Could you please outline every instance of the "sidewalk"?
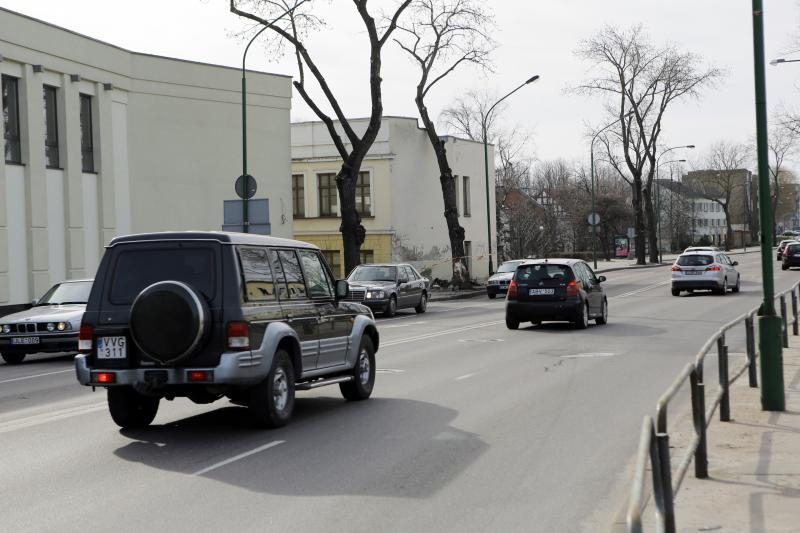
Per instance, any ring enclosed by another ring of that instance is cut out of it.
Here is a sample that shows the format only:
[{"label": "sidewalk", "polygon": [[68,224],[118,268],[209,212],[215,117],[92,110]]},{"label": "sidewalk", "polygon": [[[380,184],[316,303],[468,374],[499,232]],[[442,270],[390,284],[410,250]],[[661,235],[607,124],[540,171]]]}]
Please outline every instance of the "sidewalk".
[{"label": "sidewalk", "polygon": [[[608,261],[602,260],[598,260],[595,272],[601,274],[605,272],[611,272],[619,270],[628,269],[653,268],[672,265],[679,254],[675,253],[664,253],[662,259],[662,263],[649,263],[645,265],[637,265],[635,259],[615,259]],[[746,252],[741,248],[725,252],[729,255],[740,255],[744,253],[756,253],[760,251],[760,247],[747,247]],[[590,260],[586,262],[593,266],[592,261]]]},{"label": "sidewalk", "polygon": [[800,344],[797,337],[790,337],[796,346],[783,350],[786,409],[783,413],[761,411],[760,388],[749,388],[746,374],[730,388],[732,422],[720,422],[717,413],[708,430],[708,452],[709,478],[704,480],[694,479],[691,467],[675,500],[675,512],[677,532],[740,532],[771,533],[800,531]]}]

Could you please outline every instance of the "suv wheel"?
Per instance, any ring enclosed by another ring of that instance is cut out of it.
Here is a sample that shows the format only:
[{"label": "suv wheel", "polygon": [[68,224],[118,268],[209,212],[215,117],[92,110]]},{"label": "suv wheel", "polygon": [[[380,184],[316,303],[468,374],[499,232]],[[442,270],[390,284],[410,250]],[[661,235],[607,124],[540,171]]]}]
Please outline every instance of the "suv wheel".
[{"label": "suv wheel", "polygon": [[588,312],[588,304],[584,302],[582,304],[582,311],[578,312],[580,313],[578,319],[575,324],[578,329],[587,329],[589,321]]},{"label": "suv wheel", "polygon": [[110,415],[115,423],[122,428],[129,429],[143,428],[151,424],[157,414],[160,398],[145,396],[135,391],[131,386],[116,386],[107,388],[107,397]]},{"label": "suv wheel", "polygon": [[607,324],[608,318],[608,307],[607,300],[604,299],[601,305],[601,315],[595,319],[596,324],[603,325]]},{"label": "suv wheel", "polygon": [[257,385],[251,388],[248,404],[249,409],[256,422],[260,426],[270,428],[282,427],[290,421],[294,407],[295,393],[295,377],[292,362],[288,353],[283,349],[279,349],[276,353],[271,370],[265,379]]},{"label": "suv wheel", "polygon": [[12,365],[19,364],[23,361],[27,354],[13,353],[11,354],[0,354],[0,356],[7,364]]},{"label": "suv wheel", "polygon": [[391,317],[395,316],[397,308],[397,300],[395,295],[391,295],[388,303],[384,312],[384,317]]},{"label": "suv wheel", "polygon": [[519,327],[520,322],[517,320],[512,319],[507,317],[506,320],[506,325],[508,329],[513,330],[517,330]]},{"label": "suv wheel", "polygon": [[369,398],[373,390],[375,378],[375,351],[371,339],[365,336],[362,339],[358,357],[353,372],[353,380],[348,382],[340,383],[339,385],[342,396],[349,401],[356,401],[365,400]]},{"label": "suv wheel", "polygon": [[421,314],[421,313],[425,313],[427,308],[427,303],[428,297],[426,292],[423,292],[420,299],[419,303],[415,308],[416,313]]}]

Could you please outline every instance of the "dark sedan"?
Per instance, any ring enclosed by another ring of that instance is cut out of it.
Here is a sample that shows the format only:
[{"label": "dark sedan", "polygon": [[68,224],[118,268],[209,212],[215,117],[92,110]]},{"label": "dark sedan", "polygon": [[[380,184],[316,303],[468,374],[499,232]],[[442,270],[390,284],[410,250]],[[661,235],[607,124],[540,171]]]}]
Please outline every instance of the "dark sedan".
[{"label": "dark sedan", "polygon": [[407,308],[414,308],[417,313],[422,313],[426,311],[429,294],[429,280],[420,275],[413,266],[406,264],[364,264],[357,267],[351,272],[347,279],[350,289],[347,300],[362,303],[374,311],[382,313],[388,317],[394,316],[398,309]]},{"label": "dark sedan", "polygon": [[28,353],[45,353],[78,352],[78,335],[81,321],[92,286],[93,280],[63,281],[49,289],[46,294],[29,309],[0,317],[0,357],[9,364],[20,364]]},{"label": "dark sedan", "polygon": [[789,242],[784,248],[782,255],[782,270],[787,270],[791,267],[800,267],[800,242]]}]

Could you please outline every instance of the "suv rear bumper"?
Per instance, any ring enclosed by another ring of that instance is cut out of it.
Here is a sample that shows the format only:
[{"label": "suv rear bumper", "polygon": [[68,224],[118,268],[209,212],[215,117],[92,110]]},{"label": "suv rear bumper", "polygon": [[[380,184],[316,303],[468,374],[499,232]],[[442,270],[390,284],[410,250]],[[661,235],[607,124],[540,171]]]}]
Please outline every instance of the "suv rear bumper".
[{"label": "suv rear bumper", "polygon": [[[147,383],[152,381],[156,375],[160,385],[239,385],[246,386],[253,385],[263,380],[266,376],[263,368],[269,369],[272,364],[265,366],[261,365],[260,356],[256,362],[251,351],[247,351],[241,352],[226,352],[221,355],[220,362],[216,367],[145,367],[126,369],[94,367],[89,367],[87,355],[82,354],[75,357],[75,366],[77,379],[80,384],[90,386],[109,386],[128,385],[133,386],[139,383]],[[188,376],[189,371],[204,371],[212,373],[211,379],[207,381],[189,381]],[[92,373],[113,373],[115,377],[114,383],[101,383],[92,380]]]}]

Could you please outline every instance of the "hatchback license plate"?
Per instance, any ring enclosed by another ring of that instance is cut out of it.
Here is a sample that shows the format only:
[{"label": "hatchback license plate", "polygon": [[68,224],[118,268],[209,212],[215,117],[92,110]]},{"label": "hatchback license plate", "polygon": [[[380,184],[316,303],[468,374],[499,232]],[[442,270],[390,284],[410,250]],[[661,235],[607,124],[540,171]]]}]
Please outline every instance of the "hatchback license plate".
[{"label": "hatchback license plate", "polygon": [[11,345],[31,345],[40,343],[40,337],[15,337],[11,339]]},{"label": "hatchback license plate", "polygon": [[699,275],[703,272],[699,271],[685,271],[686,275]]},{"label": "hatchback license plate", "polygon": [[97,337],[97,359],[123,359],[127,357],[126,344],[126,338],[123,336],[116,336],[112,337]]},{"label": "hatchback license plate", "polygon": [[531,289],[529,290],[529,294],[530,296],[541,295],[553,295],[554,293],[554,289],[550,288],[548,289]]}]

